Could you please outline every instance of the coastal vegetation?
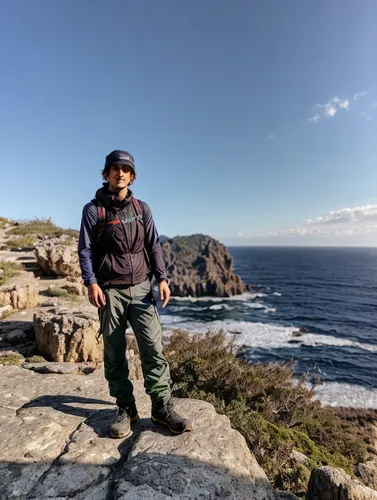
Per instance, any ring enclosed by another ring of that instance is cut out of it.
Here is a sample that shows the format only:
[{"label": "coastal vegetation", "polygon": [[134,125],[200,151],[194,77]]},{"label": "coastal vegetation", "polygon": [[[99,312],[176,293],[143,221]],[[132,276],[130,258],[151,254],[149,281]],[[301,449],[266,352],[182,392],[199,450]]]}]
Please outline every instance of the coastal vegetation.
[{"label": "coastal vegetation", "polygon": [[300,496],[304,496],[312,469],[324,465],[340,467],[352,476],[356,465],[368,458],[367,438],[361,440],[359,430],[352,421],[343,421],[332,408],[322,406],[315,398],[315,388],[309,388],[304,378],[294,382],[292,363],[251,364],[237,357],[237,350],[233,342],[226,339],[225,334],[191,335],[183,331],[178,330],[173,333],[166,348],[166,354],[170,364],[175,396],[201,399],[213,404],[218,412],[227,415],[233,427],[244,436],[250,449],[276,489],[291,490]]}]

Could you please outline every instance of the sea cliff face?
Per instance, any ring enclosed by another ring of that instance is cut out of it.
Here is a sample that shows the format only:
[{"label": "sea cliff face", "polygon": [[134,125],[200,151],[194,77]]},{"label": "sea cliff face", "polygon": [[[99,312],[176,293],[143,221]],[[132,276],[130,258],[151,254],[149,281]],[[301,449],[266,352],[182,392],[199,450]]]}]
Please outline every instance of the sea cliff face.
[{"label": "sea cliff face", "polygon": [[170,288],[173,296],[208,296],[227,297],[243,293],[249,287],[242,283],[241,278],[232,271],[232,258],[224,244],[207,235],[197,234],[189,236],[179,236],[169,239],[164,239],[162,243],[163,254],[170,282]]}]

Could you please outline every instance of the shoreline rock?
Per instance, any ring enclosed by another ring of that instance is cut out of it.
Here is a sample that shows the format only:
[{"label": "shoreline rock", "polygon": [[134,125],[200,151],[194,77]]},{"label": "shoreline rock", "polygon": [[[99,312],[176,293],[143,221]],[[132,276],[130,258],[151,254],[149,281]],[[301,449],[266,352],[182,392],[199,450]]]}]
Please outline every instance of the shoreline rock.
[{"label": "shoreline rock", "polygon": [[204,296],[227,297],[240,294],[251,288],[243,284],[241,278],[232,271],[233,260],[225,245],[207,235],[197,234],[189,236],[179,236],[163,241],[161,245],[169,279],[172,296],[186,297],[191,296],[195,297]]}]

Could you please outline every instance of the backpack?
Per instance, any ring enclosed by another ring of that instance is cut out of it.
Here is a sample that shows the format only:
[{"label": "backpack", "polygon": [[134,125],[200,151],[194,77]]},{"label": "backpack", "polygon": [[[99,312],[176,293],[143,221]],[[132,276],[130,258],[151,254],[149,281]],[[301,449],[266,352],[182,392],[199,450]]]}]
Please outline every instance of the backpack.
[{"label": "backpack", "polygon": [[[95,203],[97,210],[97,215],[98,219],[97,224],[97,240],[99,239],[105,228],[106,222],[106,210],[104,206],[99,203],[96,198]],[[132,197],[132,204],[136,215],[132,217],[123,220],[124,223],[130,223],[137,219],[144,225],[143,211],[139,202],[136,198]]]}]

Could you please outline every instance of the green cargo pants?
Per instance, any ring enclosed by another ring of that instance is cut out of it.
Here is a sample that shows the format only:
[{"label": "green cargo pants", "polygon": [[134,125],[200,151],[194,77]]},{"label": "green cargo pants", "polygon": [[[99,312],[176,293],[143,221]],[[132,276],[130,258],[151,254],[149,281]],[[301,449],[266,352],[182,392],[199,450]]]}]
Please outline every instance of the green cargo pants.
[{"label": "green cargo pants", "polygon": [[132,382],[128,379],[129,373],[128,364],[126,356],[126,337],[125,333],[127,320],[131,325],[138,344],[146,392],[151,398],[153,404],[161,403],[165,405],[171,397],[171,383],[169,365],[162,352],[162,329],[154,299],[152,293],[150,280],[147,280],[140,284],[105,289],[106,306],[100,309],[100,329],[104,339],[104,357],[105,377],[109,384],[110,395],[116,398],[117,405],[124,408],[130,403],[134,401]]}]

